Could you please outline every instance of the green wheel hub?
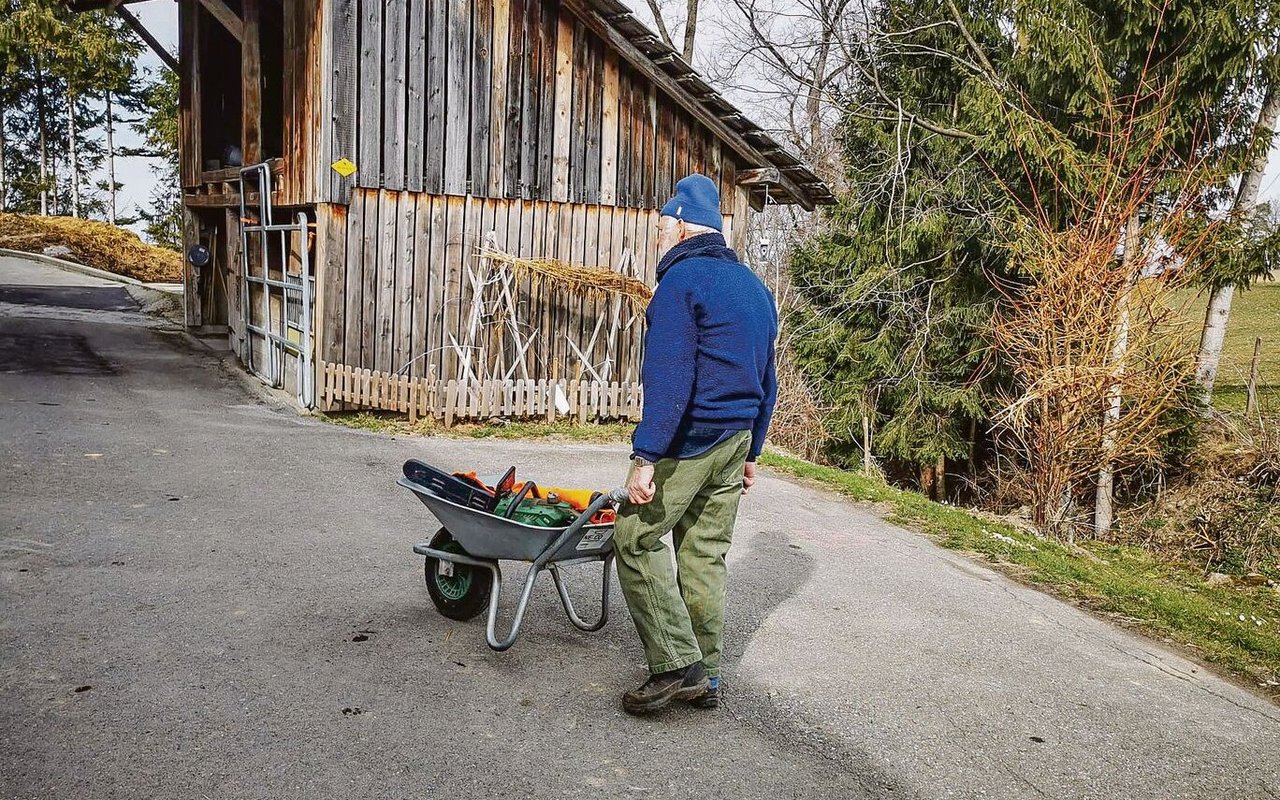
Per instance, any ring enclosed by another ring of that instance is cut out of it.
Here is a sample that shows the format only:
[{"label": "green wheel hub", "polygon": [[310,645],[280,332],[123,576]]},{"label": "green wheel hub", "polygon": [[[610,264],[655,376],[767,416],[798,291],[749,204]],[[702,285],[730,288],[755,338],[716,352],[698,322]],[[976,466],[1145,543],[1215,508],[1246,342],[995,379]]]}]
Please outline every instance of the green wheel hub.
[{"label": "green wheel hub", "polygon": [[458,601],[466,596],[472,585],[472,569],[468,566],[455,564],[453,568],[454,576],[448,576],[437,574],[435,578],[437,586],[443,596],[452,601]]}]

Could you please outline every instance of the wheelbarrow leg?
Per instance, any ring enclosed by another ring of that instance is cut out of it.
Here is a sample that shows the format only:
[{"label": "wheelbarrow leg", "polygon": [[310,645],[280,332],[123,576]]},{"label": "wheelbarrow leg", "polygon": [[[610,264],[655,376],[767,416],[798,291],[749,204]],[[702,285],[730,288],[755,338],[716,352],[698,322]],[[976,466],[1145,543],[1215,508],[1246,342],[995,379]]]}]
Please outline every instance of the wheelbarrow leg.
[{"label": "wheelbarrow leg", "polygon": [[611,551],[603,560],[603,572],[600,617],[593,623],[585,622],[578,616],[574,608],[566,586],[555,563],[549,565],[554,582],[566,613],[571,623],[580,630],[587,632],[593,632],[601,630],[608,623],[610,582],[610,578],[614,555]]},{"label": "wheelbarrow leg", "polygon": [[495,560],[489,567],[492,572],[494,581],[490,598],[486,632],[487,643],[493,650],[501,652],[510,648],[517,639],[526,609],[538,574],[542,568],[531,564],[514,616],[509,633],[505,639],[499,640],[497,636],[497,617],[502,585],[500,568]]}]

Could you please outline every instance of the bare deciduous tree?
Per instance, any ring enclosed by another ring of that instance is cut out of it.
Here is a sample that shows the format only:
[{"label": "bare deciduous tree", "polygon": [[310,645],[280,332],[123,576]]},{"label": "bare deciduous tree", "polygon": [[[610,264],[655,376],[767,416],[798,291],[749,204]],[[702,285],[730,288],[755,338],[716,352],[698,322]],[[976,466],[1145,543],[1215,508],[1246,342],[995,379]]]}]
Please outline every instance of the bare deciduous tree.
[{"label": "bare deciduous tree", "polygon": [[708,66],[712,81],[751,101],[746,103],[762,124],[781,137],[827,183],[837,190],[845,185],[844,166],[838,132],[849,80],[856,76],[852,63],[859,48],[857,43],[864,34],[862,8],[853,0],[723,0],[719,12],[721,27],[714,49],[716,56]]},{"label": "bare deciduous tree", "polygon": [[683,59],[691,66],[694,62],[700,7],[700,0],[686,0],[683,24],[682,46],[677,47],[671,32],[675,26],[668,26],[666,19],[668,13],[662,0],[647,0],[648,7],[654,19],[660,37],[668,46],[680,53]]}]

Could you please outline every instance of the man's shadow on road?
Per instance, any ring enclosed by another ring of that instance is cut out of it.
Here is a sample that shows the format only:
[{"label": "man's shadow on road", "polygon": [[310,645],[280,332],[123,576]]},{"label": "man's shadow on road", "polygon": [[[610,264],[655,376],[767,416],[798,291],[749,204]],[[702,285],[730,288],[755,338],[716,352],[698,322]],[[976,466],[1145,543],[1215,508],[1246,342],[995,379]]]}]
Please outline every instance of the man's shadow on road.
[{"label": "man's shadow on road", "polygon": [[727,582],[726,617],[722,657],[730,670],[734,669],[763,624],[777,608],[792,597],[808,582],[814,571],[814,559],[797,544],[790,542],[784,531],[759,531],[752,539],[746,552],[735,557],[730,564]]}]

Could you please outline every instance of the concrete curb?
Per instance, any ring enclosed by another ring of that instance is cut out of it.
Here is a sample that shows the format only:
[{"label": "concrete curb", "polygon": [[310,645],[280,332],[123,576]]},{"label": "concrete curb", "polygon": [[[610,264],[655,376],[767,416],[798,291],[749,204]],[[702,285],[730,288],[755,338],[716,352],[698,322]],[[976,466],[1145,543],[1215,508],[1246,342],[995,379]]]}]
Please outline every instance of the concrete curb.
[{"label": "concrete curb", "polygon": [[38,253],[0,248],[0,256],[28,259],[67,271],[79,273],[98,278],[136,286],[146,286],[143,282],[133,278],[109,272],[77,263]]}]

